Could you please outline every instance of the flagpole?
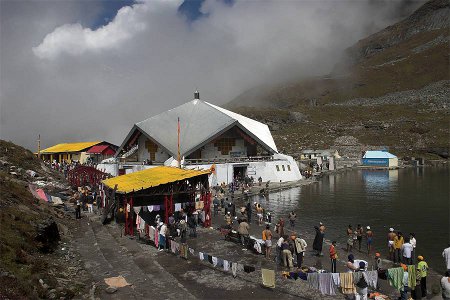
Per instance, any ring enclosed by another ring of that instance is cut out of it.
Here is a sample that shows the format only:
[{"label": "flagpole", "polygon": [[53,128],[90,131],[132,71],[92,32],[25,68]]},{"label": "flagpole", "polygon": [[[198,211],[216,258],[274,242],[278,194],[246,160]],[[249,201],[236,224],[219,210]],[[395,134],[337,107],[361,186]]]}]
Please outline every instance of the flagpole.
[{"label": "flagpole", "polygon": [[177,158],[179,166],[179,168],[181,168],[181,164],[180,149],[180,120],[178,116],[178,123],[177,127],[178,137],[177,154]]}]

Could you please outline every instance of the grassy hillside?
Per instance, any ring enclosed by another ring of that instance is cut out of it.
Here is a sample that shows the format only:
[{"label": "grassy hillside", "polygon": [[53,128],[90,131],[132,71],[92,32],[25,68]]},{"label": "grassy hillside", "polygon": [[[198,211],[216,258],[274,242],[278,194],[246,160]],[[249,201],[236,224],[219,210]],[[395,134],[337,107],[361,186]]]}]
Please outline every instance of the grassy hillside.
[{"label": "grassy hillside", "polygon": [[229,103],[228,107],[233,110],[255,118],[270,125],[279,148],[292,154],[306,148],[327,148],[333,146],[334,140],[340,136],[354,136],[361,144],[371,146],[389,146],[402,155],[425,155],[433,157],[435,153],[448,152],[450,122],[449,117],[450,99],[449,44],[450,38],[450,5],[448,1],[434,0],[428,2],[406,19],[358,42],[346,51],[347,58],[336,66],[332,74],[289,83],[273,87],[269,85],[252,89],[244,93]]}]

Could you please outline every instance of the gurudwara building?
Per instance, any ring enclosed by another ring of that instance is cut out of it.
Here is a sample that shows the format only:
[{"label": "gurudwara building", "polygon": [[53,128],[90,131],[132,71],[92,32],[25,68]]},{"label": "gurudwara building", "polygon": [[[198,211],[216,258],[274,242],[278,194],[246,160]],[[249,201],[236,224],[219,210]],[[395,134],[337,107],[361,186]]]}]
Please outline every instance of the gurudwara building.
[{"label": "gurudwara building", "polygon": [[214,164],[216,171],[214,176],[218,183],[231,183],[235,178],[252,177],[256,180],[260,177],[263,181],[282,182],[300,180],[301,176],[297,164],[293,158],[279,153],[269,129],[267,125],[201,100],[197,91],[193,100],[184,104],[135,124],[131,129],[116,153],[116,159],[97,166],[115,176],[162,165],[171,166],[178,166],[178,160],[182,161],[181,166],[188,169],[209,169]]}]

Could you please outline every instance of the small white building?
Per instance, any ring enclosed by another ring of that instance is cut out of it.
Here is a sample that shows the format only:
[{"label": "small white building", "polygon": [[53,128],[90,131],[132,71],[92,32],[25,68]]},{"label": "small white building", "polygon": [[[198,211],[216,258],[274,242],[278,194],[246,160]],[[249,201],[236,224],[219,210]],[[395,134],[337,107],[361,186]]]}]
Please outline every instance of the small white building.
[{"label": "small white building", "polygon": [[372,151],[366,151],[362,159],[362,166],[376,167],[397,168],[398,166],[398,157],[390,153],[385,150],[378,150],[374,151],[370,150]]},{"label": "small white building", "polygon": [[[191,169],[209,169],[214,163],[216,167],[216,175],[210,177],[215,181],[229,183],[235,178],[252,177],[256,180],[260,177],[265,181],[279,182],[296,181],[301,179],[301,174],[295,161],[292,157],[278,153],[274,140],[267,125],[201,100],[197,91],[194,100],[135,124],[120,146],[116,156],[117,163],[112,167],[110,163],[101,164],[97,167],[114,175],[128,173],[160,165],[178,165],[177,157],[179,152],[182,166]],[[178,148],[178,127],[180,134],[180,145]]]}]

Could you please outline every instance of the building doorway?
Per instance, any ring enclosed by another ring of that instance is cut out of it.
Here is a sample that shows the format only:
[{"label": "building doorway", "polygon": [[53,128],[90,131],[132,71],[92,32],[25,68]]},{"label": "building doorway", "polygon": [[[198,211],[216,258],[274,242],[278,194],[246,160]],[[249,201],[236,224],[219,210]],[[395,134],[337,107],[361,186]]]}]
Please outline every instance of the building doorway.
[{"label": "building doorway", "polygon": [[233,176],[235,181],[241,182],[244,180],[247,175],[247,166],[246,164],[244,165],[233,165]]}]

